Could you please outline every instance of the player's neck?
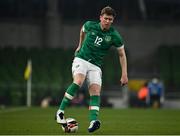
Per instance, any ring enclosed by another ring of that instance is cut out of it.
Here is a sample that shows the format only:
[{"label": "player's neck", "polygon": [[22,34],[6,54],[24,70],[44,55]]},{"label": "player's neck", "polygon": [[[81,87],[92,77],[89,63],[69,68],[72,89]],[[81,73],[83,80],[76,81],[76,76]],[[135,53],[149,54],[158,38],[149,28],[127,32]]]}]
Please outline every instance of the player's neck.
[{"label": "player's neck", "polygon": [[100,22],[100,27],[102,31],[108,31],[110,29],[108,28],[103,27],[101,23]]}]

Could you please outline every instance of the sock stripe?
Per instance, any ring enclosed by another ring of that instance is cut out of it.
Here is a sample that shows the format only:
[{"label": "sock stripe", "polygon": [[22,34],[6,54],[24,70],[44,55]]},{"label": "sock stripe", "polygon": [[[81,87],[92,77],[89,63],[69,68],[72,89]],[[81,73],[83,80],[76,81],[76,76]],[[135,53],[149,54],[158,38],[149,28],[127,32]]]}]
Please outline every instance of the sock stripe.
[{"label": "sock stripe", "polygon": [[66,92],[65,93],[65,97],[71,100],[73,99],[73,96],[69,94]]},{"label": "sock stripe", "polygon": [[99,111],[99,107],[97,106],[89,106],[89,110],[95,110]]}]

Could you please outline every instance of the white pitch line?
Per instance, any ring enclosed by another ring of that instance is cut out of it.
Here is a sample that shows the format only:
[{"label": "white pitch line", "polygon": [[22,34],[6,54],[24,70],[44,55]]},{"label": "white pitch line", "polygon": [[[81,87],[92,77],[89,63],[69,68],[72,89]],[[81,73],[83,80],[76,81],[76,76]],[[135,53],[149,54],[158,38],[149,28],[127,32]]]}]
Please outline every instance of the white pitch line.
[{"label": "white pitch line", "polygon": [[6,108],[8,109],[5,108],[0,110],[0,114],[7,113],[15,112],[18,111],[22,111],[30,109],[26,107],[18,107],[16,108]]}]

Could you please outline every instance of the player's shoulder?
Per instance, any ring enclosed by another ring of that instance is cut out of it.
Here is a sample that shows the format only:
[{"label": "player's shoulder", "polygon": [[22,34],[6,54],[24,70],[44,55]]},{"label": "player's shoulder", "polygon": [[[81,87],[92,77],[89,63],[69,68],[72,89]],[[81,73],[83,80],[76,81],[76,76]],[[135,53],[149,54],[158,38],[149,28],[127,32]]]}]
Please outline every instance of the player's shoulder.
[{"label": "player's shoulder", "polygon": [[110,32],[111,32],[113,36],[119,36],[120,34],[117,29],[112,26],[110,28]]},{"label": "player's shoulder", "polygon": [[85,25],[89,26],[93,26],[99,23],[96,21],[87,21],[86,20]]},{"label": "player's shoulder", "polygon": [[93,29],[97,29],[98,27],[98,22],[94,21],[86,21],[84,25],[83,24],[83,28],[84,32],[87,32]]},{"label": "player's shoulder", "polygon": [[118,40],[121,44],[122,46],[124,41],[121,35],[117,29],[113,27],[109,28],[111,29],[111,35],[113,39],[117,42]]},{"label": "player's shoulder", "polygon": [[109,30],[110,32],[115,33],[119,33],[114,26],[111,26]]}]

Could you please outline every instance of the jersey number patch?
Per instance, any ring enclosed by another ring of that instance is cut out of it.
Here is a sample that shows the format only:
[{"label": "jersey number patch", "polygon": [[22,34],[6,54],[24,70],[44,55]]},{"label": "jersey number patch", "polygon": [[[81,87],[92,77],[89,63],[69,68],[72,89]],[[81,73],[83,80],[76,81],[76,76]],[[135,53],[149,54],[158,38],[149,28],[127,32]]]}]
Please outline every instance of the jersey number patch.
[{"label": "jersey number patch", "polygon": [[101,43],[103,40],[101,37],[97,36],[94,42],[95,44],[100,45],[101,45]]}]

